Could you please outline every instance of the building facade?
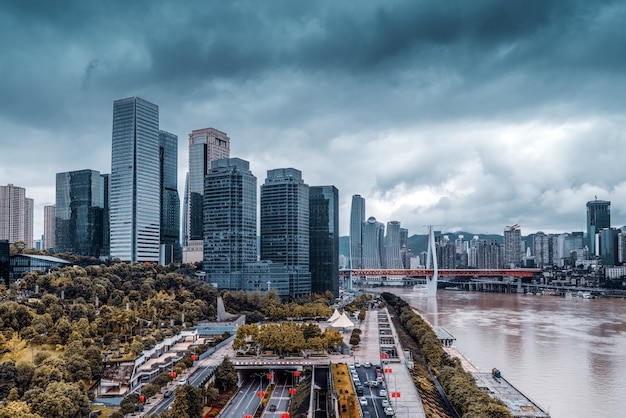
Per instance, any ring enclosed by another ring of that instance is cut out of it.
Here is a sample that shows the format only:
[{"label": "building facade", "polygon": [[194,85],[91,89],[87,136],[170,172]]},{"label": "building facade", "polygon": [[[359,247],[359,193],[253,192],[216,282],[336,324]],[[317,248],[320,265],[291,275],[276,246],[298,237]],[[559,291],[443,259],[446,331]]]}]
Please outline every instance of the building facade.
[{"label": "building facade", "polygon": [[383,268],[392,269],[403,269],[404,267],[402,256],[402,240],[401,231],[402,229],[399,221],[391,221],[387,223],[387,229],[385,239],[385,255]]},{"label": "building facade", "polygon": [[353,269],[363,269],[362,246],[362,227],[365,220],[365,199],[358,195],[353,195],[352,198],[350,220],[350,267]]},{"label": "building facade", "polygon": [[516,225],[506,227],[504,231],[504,266],[507,268],[512,268],[519,267],[521,263],[522,252],[521,247],[521,231],[520,226],[516,224]]},{"label": "building facade", "polygon": [[33,223],[34,203],[33,199],[27,198],[25,188],[9,184],[6,186],[0,186],[0,240],[7,240],[12,243],[23,241],[28,249],[33,247]]},{"label": "building facade", "polygon": [[45,250],[50,250],[54,251],[55,245],[55,205],[45,205],[44,208],[44,242],[43,246]]},{"label": "building facade", "polygon": [[[184,251],[189,252],[193,248],[200,248],[202,244],[204,231],[203,222],[204,213],[203,208],[204,178],[211,169],[211,162],[216,160],[230,158],[230,139],[226,133],[213,128],[206,128],[192,131],[189,135],[189,170],[186,185],[183,210],[185,214],[183,232],[183,246],[188,247]],[[197,254],[187,254],[186,257],[191,260],[202,259],[202,250]],[[194,244],[189,241],[196,241]]]},{"label": "building facade", "polygon": [[285,265],[292,274],[290,279],[289,294],[292,299],[311,293],[311,277],[309,265],[309,187],[304,182],[300,171],[293,168],[268,169],[266,181],[261,187],[260,206],[261,246],[260,250],[261,260],[267,260]]},{"label": "building facade", "polygon": [[102,252],[104,233],[103,225],[104,221],[104,196],[101,191],[102,181],[100,173],[94,170],[85,169],[76,171],[59,173],[56,174],[55,237],[55,251],[59,253],[72,253],[87,256],[100,257]]},{"label": "building facade", "polygon": [[310,241],[309,246],[310,252],[309,261],[311,276],[311,292],[321,294],[330,291],[335,297],[339,297],[339,204],[338,189],[334,186],[310,186],[309,191],[309,227]]},{"label": "building facade", "polygon": [[110,256],[128,262],[158,262],[160,241],[160,180],[159,137],[159,110],[157,105],[136,97],[132,97],[115,101],[113,109],[112,158],[110,181]]},{"label": "building facade", "polygon": [[586,206],[587,208],[587,247],[589,248],[589,252],[592,256],[597,255],[596,246],[596,234],[600,229],[610,228],[610,224],[611,220],[610,215],[610,201],[596,200],[587,202]]},{"label": "building facade", "polygon": [[362,223],[362,268],[367,269],[382,269],[382,256],[384,253],[384,224],[377,221],[375,217],[369,217],[366,221]]},{"label": "building facade", "polygon": [[171,133],[161,130],[159,134],[160,189],[160,202],[161,210],[160,233],[160,240],[161,250],[160,263],[166,265],[172,262],[182,262],[182,248],[180,244],[180,200],[178,190],[178,137]]},{"label": "building facade", "polygon": [[244,290],[243,273],[245,264],[255,262],[257,258],[257,180],[250,170],[248,161],[237,158],[228,158],[213,161],[205,179],[204,198],[204,225],[203,268],[209,281],[217,284],[218,289]]}]

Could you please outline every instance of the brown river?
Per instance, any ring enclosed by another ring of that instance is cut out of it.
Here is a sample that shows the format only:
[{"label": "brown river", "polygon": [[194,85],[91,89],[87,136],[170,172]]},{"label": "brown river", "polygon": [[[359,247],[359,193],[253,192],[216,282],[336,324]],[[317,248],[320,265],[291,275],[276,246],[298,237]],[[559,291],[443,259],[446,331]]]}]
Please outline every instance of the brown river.
[{"label": "brown river", "polygon": [[480,370],[487,372],[496,366],[507,380],[556,418],[583,417],[626,417],[626,299],[592,299],[440,290],[436,298],[428,298],[424,292],[410,289],[379,288],[375,290],[393,292],[426,314],[431,324],[445,327],[456,339],[456,347]]}]

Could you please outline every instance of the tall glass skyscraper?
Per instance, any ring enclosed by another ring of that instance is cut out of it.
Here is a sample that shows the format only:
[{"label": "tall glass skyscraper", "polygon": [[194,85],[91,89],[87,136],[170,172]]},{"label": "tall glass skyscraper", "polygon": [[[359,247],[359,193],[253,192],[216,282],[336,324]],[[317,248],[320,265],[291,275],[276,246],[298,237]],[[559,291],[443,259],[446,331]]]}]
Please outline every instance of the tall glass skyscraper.
[{"label": "tall glass skyscraper", "polygon": [[160,239],[161,247],[166,256],[162,258],[161,263],[166,264],[182,261],[182,249],[180,245],[180,200],[177,188],[178,176],[178,137],[171,133],[159,130],[160,186],[161,214],[160,233],[161,237]]},{"label": "tall glass skyscraper", "polygon": [[104,203],[105,197],[102,191],[102,177],[98,171],[87,169],[56,174],[55,236],[55,251],[59,253],[67,252],[87,256],[98,257],[102,255],[103,242],[104,210]]},{"label": "tall glass skyscraper", "polygon": [[203,270],[207,273],[209,282],[216,283],[219,289],[243,290],[244,286],[242,282],[244,264],[255,262],[257,258],[257,179],[250,171],[248,162],[238,158],[230,158],[213,161],[205,179],[204,198],[204,229]]},{"label": "tall glass skyscraper", "polygon": [[382,269],[382,259],[384,248],[384,224],[377,221],[375,217],[369,217],[367,221],[362,223],[362,251],[363,269]]},{"label": "tall glass skyscraper", "polygon": [[183,245],[189,245],[189,240],[203,240],[203,206],[204,178],[211,169],[211,162],[216,160],[230,158],[230,139],[227,134],[211,127],[205,129],[193,130],[189,135],[189,176],[185,198],[186,206],[184,210],[188,217],[186,220],[187,224],[187,234],[183,238]]},{"label": "tall glass skyscraper", "polygon": [[159,110],[157,105],[136,97],[132,97],[115,101],[113,109],[112,154],[112,162],[110,190],[110,235],[111,257],[130,262],[159,262],[160,226],[160,179],[159,138]]},{"label": "tall glass skyscraper", "polygon": [[385,263],[382,268],[393,269],[402,269],[404,268],[401,251],[401,229],[399,221],[391,221],[387,223],[387,232],[385,238]]},{"label": "tall glass skyscraper", "polygon": [[610,201],[605,201],[596,199],[596,200],[587,202],[587,245],[589,249],[589,253],[591,256],[598,255],[596,249],[596,234],[600,229],[610,228]]},{"label": "tall glass skyscraper", "polygon": [[352,197],[350,221],[350,265],[352,269],[363,269],[362,236],[362,226],[365,221],[365,199],[358,195],[353,195]]},{"label": "tall glass skyscraper", "polygon": [[310,255],[309,260],[311,276],[311,289],[313,293],[323,294],[328,290],[337,298],[339,293],[339,201],[337,188],[333,186],[311,186],[309,190],[309,205]]},{"label": "tall glass skyscraper", "polygon": [[292,275],[290,279],[290,297],[295,298],[311,293],[311,277],[309,267],[309,187],[304,183],[300,171],[293,168],[282,168],[280,169],[268,170],[265,182],[261,187],[260,209],[261,241],[261,259],[283,264],[288,268]]}]

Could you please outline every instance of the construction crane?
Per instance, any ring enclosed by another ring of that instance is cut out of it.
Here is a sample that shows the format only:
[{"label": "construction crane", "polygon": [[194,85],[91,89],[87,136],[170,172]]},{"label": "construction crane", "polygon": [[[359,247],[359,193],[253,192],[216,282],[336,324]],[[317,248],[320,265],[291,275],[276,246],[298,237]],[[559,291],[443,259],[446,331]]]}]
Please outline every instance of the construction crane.
[{"label": "construction crane", "polygon": [[520,224],[516,224],[511,226],[506,226],[506,230],[511,230],[520,229]]}]

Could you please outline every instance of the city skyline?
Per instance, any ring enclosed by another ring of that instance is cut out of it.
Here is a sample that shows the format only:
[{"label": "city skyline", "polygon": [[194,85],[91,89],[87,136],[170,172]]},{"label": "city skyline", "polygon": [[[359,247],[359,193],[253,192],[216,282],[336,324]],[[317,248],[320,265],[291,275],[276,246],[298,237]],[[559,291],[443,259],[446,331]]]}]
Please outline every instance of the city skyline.
[{"label": "city skyline", "polygon": [[[368,211],[382,221],[400,220],[411,234],[426,234],[425,224],[441,225],[440,230],[464,230],[500,234],[504,225],[522,224],[524,234],[534,231],[557,232],[585,230],[584,204],[595,198],[611,201],[614,226],[626,224],[626,181],[619,168],[625,147],[621,98],[625,86],[624,60],[615,39],[624,39],[625,4],[534,3],[500,2],[446,6],[433,2],[374,1],[359,5],[316,2],[310,4],[244,3],[240,9],[230,4],[197,3],[195,8],[175,7],[165,2],[150,2],[150,15],[141,4],[131,8],[67,2],[61,15],[56,6],[43,2],[31,8],[18,4],[2,5],[3,57],[0,114],[4,162],[0,168],[0,183],[23,186],[35,201],[35,237],[43,233],[43,207],[54,204],[54,174],[89,168],[106,174],[110,166],[110,102],[121,97],[140,96],[160,106],[162,125],[181,139],[195,128],[213,126],[228,133],[233,142],[231,154],[250,162],[251,169],[259,174],[276,167],[299,166],[310,184],[335,184],[340,191],[340,236],[348,236],[351,195],[360,194],[368,201]],[[178,190],[182,197],[187,166],[187,144],[179,140]]]}]

